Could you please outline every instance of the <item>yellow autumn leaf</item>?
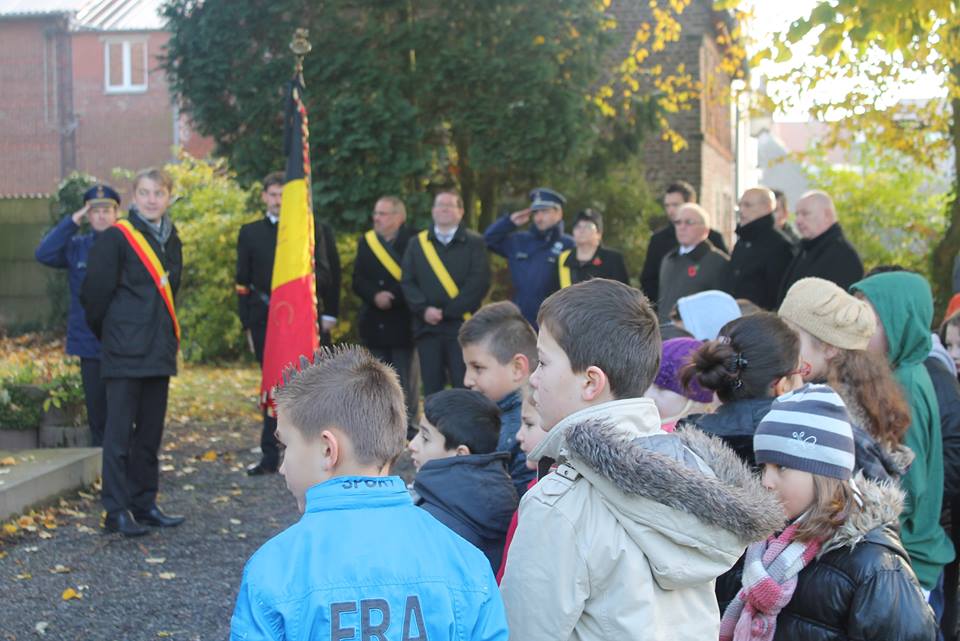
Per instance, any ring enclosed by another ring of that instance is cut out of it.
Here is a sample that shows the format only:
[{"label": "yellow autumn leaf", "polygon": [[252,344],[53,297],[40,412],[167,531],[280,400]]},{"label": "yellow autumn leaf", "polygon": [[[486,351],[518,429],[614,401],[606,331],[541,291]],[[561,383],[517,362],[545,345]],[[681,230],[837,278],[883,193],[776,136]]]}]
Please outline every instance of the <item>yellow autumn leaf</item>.
[{"label": "yellow autumn leaf", "polygon": [[12,534],[16,533],[18,529],[17,525],[11,523],[7,523],[3,525],[3,531],[7,534]]},{"label": "yellow autumn leaf", "polygon": [[545,37],[541,35],[538,35],[533,38],[533,44],[537,46],[543,45],[545,42]]},{"label": "yellow autumn leaf", "polygon": [[74,599],[80,599],[83,597],[73,588],[67,588],[61,595],[62,600],[66,601]]},{"label": "yellow autumn leaf", "polygon": [[0,459],[0,466],[13,466],[17,464],[16,458],[10,456]]},{"label": "yellow autumn leaf", "polygon": [[217,460],[217,453],[213,450],[209,450],[201,456],[201,460],[207,462],[211,462]]}]

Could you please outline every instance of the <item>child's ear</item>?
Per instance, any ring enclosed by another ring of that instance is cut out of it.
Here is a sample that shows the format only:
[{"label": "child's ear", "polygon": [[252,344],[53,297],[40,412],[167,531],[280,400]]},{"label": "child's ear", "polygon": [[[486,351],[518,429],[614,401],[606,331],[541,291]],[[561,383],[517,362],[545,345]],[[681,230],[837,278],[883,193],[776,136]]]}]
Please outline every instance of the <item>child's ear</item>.
[{"label": "child's ear", "polygon": [[528,379],[531,372],[529,360],[526,355],[519,353],[513,356],[510,362],[513,382],[520,383]]},{"label": "child's ear", "polygon": [[601,400],[605,393],[612,399],[612,394],[609,387],[609,381],[605,373],[598,367],[590,365],[584,373],[585,378],[582,393],[582,400],[590,402]]},{"label": "child's ear", "polygon": [[455,450],[457,456],[464,456],[472,454],[470,450],[466,445],[460,444]]},{"label": "child's ear", "polygon": [[322,442],[322,466],[325,471],[332,472],[340,462],[342,454],[342,449],[336,433],[330,430],[325,430],[319,435]]}]

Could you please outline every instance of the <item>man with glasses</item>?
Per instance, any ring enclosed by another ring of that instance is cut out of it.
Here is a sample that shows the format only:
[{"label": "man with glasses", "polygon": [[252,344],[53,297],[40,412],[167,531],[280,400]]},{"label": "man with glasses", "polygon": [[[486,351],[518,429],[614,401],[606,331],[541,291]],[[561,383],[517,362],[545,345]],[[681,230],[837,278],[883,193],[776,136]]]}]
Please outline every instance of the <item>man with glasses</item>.
[{"label": "man with glasses", "polygon": [[410,313],[401,288],[401,262],[408,243],[417,233],[406,225],[406,210],[403,201],[395,196],[385,195],[376,201],[372,216],[372,228],[358,238],[352,281],[353,292],[363,301],[358,320],[358,330],[361,340],[374,356],[395,368],[405,395],[408,415],[408,432],[418,408],[419,394],[419,366],[415,351]]},{"label": "man with glasses", "polygon": [[784,234],[777,228],[775,218],[776,200],[774,192],[764,187],[755,187],[745,191],[739,202],[739,219],[736,231],[738,239],[730,259],[726,291],[737,299],[747,299],[765,310],[776,310],[780,285],[793,257],[793,246]]},{"label": "man with glasses", "polygon": [[[680,207],[686,203],[697,203],[697,195],[693,186],[684,181],[680,180],[671,184],[666,188],[663,200],[664,209],[668,224],[654,232],[650,239],[640,277],[641,289],[651,302],[655,304],[659,297],[659,277],[661,264],[665,256],[678,246],[674,223]],[[710,229],[708,238],[715,248],[727,254],[727,249],[722,236],[716,230]]]},{"label": "man with glasses", "polygon": [[659,271],[659,298],[657,306],[658,317],[662,324],[669,322],[671,311],[679,298],[707,290],[722,289],[727,277],[728,259],[727,255],[715,248],[708,238],[710,226],[708,211],[694,203],[686,203],[680,207],[673,222],[679,246],[665,256]]}]

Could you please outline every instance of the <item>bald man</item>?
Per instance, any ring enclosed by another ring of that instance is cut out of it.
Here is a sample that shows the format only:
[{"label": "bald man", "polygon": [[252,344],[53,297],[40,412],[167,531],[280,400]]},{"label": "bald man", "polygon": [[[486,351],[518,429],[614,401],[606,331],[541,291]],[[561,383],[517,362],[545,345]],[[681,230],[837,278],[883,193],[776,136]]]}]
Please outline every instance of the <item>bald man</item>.
[{"label": "bald man", "polygon": [[728,256],[719,250],[708,240],[710,229],[710,214],[697,203],[683,203],[672,220],[679,246],[664,257],[659,270],[659,297],[656,310],[661,324],[669,323],[671,311],[679,298],[712,289],[722,289],[727,279]]},{"label": "bald man", "polygon": [[783,299],[788,289],[798,280],[808,277],[818,277],[834,282],[845,290],[863,277],[864,271],[862,262],[856,250],[845,237],[839,223],[833,201],[827,193],[818,190],[808,192],[801,197],[796,206],[796,226],[801,238],[799,252],[787,269],[780,290],[779,301]]},{"label": "bald man", "polygon": [[773,191],[764,187],[755,187],[745,191],[738,204],[739,212],[739,222],[736,229],[737,241],[731,257],[725,289],[736,299],[746,299],[766,310],[775,310],[779,301],[778,297],[783,277],[793,258],[793,246],[784,234],[777,228],[775,216],[776,198]]}]

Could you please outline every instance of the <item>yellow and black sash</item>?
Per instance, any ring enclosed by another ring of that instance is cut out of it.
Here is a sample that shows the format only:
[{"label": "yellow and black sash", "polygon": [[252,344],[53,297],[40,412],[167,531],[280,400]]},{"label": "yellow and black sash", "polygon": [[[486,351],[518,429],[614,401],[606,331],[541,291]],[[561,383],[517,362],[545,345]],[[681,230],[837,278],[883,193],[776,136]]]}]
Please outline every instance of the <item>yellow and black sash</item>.
[{"label": "yellow and black sash", "polygon": [[572,251],[570,248],[560,253],[558,260],[558,267],[559,285],[561,289],[571,286],[572,282],[571,269],[566,266],[566,262]]},{"label": "yellow and black sash", "polygon": [[381,242],[375,231],[371,230],[364,233],[364,238],[369,247],[383,267],[388,271],[393,278],[399,282],[402,276],[402,271],[400,266],[386,248]]},{"label": "yellow and black sash", "polygon": [[120,230],[147,270],[154,282],[160,295],[166,306],[172,320],[176,337],[179,343],[181,334],[179,323],[176,314],[172,289],[170,285],[168,276],[156,254],[142,233],[138,230],[127,220],[121,220],[114,224]]},{"label": "yellow and black sash", "polygon": [[[418,234],[418,239],[423,252],[432,270],[451,300],[456,298],[459,294],[459,289],[446,267],[440,258],[435,248],[428,238],[428,230],[424,230]],[[470,312],[465,312],[463,316],[463,320],[468,320],[471,316]]]}]

